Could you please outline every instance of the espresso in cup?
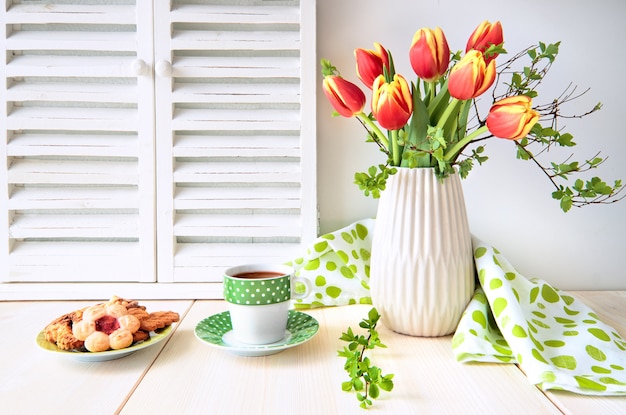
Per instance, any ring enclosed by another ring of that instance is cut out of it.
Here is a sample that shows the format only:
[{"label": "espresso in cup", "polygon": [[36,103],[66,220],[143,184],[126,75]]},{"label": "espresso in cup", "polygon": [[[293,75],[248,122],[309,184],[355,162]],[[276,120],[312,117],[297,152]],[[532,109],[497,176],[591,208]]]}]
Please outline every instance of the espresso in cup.
[{"label": "espresso in cup", "polygon": [[282,276],[283,274],[279,272],[259,271],[255,271],[251,272],[246,272],[235,275],[234,276],[235,278],[250,279],[255,279],[274,278]]},{"label": "espresso in cup", "polygon": [[[289,310],[291,306],[291,299],[304,298],[312,291],[310,282],[303,278],[295,277],[293,267],[277,264],[250,264],[229,268],[224,275],[224,296],[229,309],[234,338],[240,342],[254,345],[275,343],[283,339],[286,334]],[[295,293],[295,283],[302,283],[306,290],[302,293]]]}]

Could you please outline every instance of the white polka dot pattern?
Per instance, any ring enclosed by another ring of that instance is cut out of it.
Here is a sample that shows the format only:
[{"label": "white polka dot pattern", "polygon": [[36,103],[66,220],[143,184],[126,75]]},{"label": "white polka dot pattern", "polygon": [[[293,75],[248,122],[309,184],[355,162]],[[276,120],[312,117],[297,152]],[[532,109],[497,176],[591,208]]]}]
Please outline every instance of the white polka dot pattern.
[{"label": "white polka dot pattern", "polygon": [[226,301],[234,304],[247,305],[266,305],[289,301],[291,297],[290,277],[288,276],[266,280],[260,279],[250,279],[246,280],[233,278],[226,276],[224,279],[224,297]]}]

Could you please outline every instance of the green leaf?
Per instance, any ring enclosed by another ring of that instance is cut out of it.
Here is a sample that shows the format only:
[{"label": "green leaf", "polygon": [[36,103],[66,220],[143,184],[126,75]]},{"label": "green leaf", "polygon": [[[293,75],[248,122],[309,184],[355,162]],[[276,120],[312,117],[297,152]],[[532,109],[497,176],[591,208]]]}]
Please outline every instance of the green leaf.
[{"label": "green leaf", "polygon": [[416,88],[413,84],[413,114],[410,121],[408,141],[416,147],[416,148],[424,150],[423,144],[426,140],[427,129],[430,124],[427,107],[421,99],[418,93],[416,93]]},{"label": "green leaf", "polygon": [[379,319],[380,318],[380,314],[378,312],[376,308],[372,308],[368,313],[368,317],[372,324],[375,325]]},{"label": "green leaf", "polygon": [[602,163],[603,162],[603,158],[597,157],[589,161],[586,162],[591,166],[594,167]]},{"label": "green leaf", "polygon": [[584,186],[584,184],[583,180],[579,179],[578,178],[575,182],[574,187],[575,190],[579,191],[579,192],[583,190]]},{"label": "green leaf", "polygon": [[573,135],[569,133],[559,134],[557,141],[556,141],[560,146],[569,147],[575,146],[576,144],[573,140]]},{"label": "green leaf", "polygon": [[354,338],[354,334],[351,328],[349,327],[346,332],[343,332],[341,338],[340,336],[340,340],[348,341],[352,341]]},{"label": "green leaf", "polygon": [[389,374],[389,375],[384,376],[382,380],[379,384],[380,388],[384,390],[385,391],[390,392],[393,388],[394,385],[392,380],[394,376],[393,374]]},{"label": "green leaf", "polygon": [[614,190],[598,177],[594,177],[592,180],[592,188],[596,193],[604,195],[610,195],[613,191]]},{"label": "green leaf", "polygon": [[352,381],[354,389],[357,391],[360,391],[364,389],[364,383],[358,378],[357,378]]},{"label": "green leaf", "polygon": [[565,195],[561,198],[560,205],[560,206],[563,211],[563,212],[567,212],[571,209],[572,205],[572,200],[570,196]]},{"label": "green leaf", "polygon": [[369,392],[369,396],[374,399],[376,399],[380,396],[380,392],[379,388],[377,384],[373,383],[374,384],[370,384]]},{"label": "green leaf", "polygon": [[429,125],[437,125],[440,118],[444,112],[449,103],[450,99],[450,95],[448,89],[448,79],[446,76],[445,80],[435,98],[428,105],[427,109],[429,114],[430,120]]}]

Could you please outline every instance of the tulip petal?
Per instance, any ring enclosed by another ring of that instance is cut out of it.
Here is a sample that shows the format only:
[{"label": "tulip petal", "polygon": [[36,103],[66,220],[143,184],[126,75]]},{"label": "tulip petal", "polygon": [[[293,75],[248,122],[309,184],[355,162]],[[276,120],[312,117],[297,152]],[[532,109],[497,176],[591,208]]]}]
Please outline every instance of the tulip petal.
[{"label": "tulip petal", "polygon": [[387,52],[383,46],[378,43],[374,43],[375,50],[368,50],[360,48],[355,49],[354,53],[356,62],[356,73],[359,78],[367,87],[371,89],[375,78],[382,74],[385,68],[389,69],[389,60]]},{"label": "tulip petal", "polygon": [[352,83],[338,76],[331,75],[324,78],[323,83],[323,91],[334,109],[341,115],[345,117],[351,117],[362,111],[366,101],[366,97],[359,87]]},{"label": "tulip petal", "polygon": [[391,130],[397,130],[401,128],[406,124],[412,113],[413,107],[413,103],[412,98],[408,84],[404,78],[400,75],[396,74],[391,82],[387,83],[383,75],[379,76],[374,82],[373,86],[372,105],[372,112],[380,125],[384,128]]},{"label": "tulip petal", "polygon": [[526,137],[539,118],[538,112],[532,109],[532,100],[526,96],[514,96],[505,98],[493,104],[487,117],[486,123],[489,130],[496,137],[515,140]]},{"label": "tulip petal", "polygon": [[481,95],[491,86],[495,80],[496,74],[495,61],[492,60],[487,66],[481,52],[474,50],[470,50],[451,70],[449,77],[448,89],[452,97],[461,100],[471,99]]},{"label": "tulip petal", "polygon": [[[467,52],[473,49],[483,53],[492,45],[500,45],[504,42],[503,37],[503,32],[501,22],[497,21],[493,24],[486,20],[478,25],[468,40],[466,47],[466,52]],[[498,56],[498,53],[485,58],[487,64]]]},{"label": "tulip petal", "polygon": [[447,70],[449,64],[450,54],[448,43],[442,30],[438,27],[434,29],[422,28],[415,33],[409,53],[410,63],[415,73],[423,80],[429,82],[433,82],[440,78]]}]

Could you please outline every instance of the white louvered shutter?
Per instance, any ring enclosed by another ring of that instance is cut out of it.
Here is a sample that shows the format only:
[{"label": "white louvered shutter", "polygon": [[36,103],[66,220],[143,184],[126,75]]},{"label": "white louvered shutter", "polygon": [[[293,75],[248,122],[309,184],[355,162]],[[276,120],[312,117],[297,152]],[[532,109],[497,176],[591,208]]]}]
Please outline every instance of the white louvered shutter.
[{"label": "white louvered shutter", "polygon": [[[288,261],[300,253],[303,240],[312,239],[316,232],[314,107],[303,103],[303,90],[314,95],[315,78],[304,69],[310,57],[301,53],[303,39],[314,52],[314,43],[307,40],[302,27],[302,9],[299,1],[240,1],[234,6],[227,1],[180,1],[156,2],[155,35],[157,130],[157,182],[169,184],[158,187],[157,196],[159,271],[159,281],[219,281],[224,267],[244,262]],[[309,2],[305,9],[314,11],[314,2]]]},{"label": "white louvered shutter", "polygon": [[155,277],[154,179],[153,84],[144,62],[152,62],[151,3],[139,0],[137,6],[118,1],[16,1],[6,1],[2,24],[7,35],[1,42],[6,62],[2,69],[3,80],[1,126],[6,135],[0,169],[2,219],[8,221],[8,233],[1,231],[0,252],[3,281],[153,281]]},{"label": "white louvered shutter", "polygon": [[274,0],[7,0],[0,19],[7,36],[0,40],[6,59],[0,70],[6,88],[0,86],[0,128],[7,138],[0,143],[0,215],[7,225],[0,224],[0,284],[0,299],[10,290],[13,298],[56,298],[95,298],[124,292],[136,298],[219,298],[222,269],[243,262],[285,261],[294,258],[317,234],[315,135],[315,0]]}]

